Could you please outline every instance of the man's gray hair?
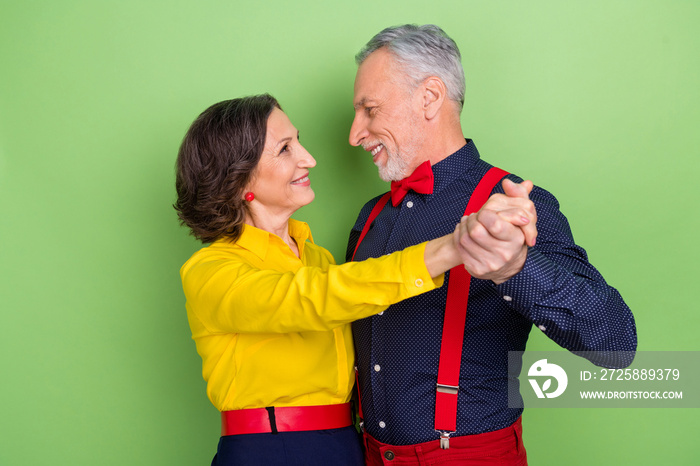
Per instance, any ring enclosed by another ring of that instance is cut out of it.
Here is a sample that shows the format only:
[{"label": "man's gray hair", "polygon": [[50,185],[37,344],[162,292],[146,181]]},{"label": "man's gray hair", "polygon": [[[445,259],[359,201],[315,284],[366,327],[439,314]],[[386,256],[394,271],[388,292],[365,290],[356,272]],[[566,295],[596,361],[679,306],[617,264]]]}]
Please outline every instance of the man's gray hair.
[{"label": "man's gray hair", "polygon": [[459,50],[455,42],[439,27],[435,25],[422,25],[407,24],[405,25],[386,28],[372,38],[355,57],[358,67],[373,52],[386,46],[396,59],[411,80],[413,85],[417,86],[430,76],[437,76],[443,81],[447,88],[447,97],[458,103],[460,112],[464,103],[465,89],[465,79]]}]

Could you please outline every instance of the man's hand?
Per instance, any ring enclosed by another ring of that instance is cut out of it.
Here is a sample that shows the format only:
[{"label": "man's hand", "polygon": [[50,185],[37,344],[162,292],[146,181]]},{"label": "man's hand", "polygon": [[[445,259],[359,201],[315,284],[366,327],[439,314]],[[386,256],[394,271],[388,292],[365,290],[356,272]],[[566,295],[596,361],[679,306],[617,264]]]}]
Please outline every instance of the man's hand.
[{"label": "man's hand", "polygon": [[453,239],[467,271],[475,278],[492,280],[496,284],[503,283],[521,270],[525,262],[528,246],[534,246],[537,234],[536,223],[536,211],[534,205],[528,198],[533,186],[532,182],[528,181],[518,184],[506,179],[502,182],[505,194],[494,194],[478,212],[463,218],[455,230]]}]

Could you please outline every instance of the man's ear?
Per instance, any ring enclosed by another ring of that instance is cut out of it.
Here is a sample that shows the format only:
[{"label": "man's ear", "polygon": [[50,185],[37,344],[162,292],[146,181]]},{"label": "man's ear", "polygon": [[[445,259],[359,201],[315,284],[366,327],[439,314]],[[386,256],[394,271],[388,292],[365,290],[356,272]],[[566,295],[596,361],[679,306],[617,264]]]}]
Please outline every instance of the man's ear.
[{"label": "man's ear", "polygon": [[432,75],[426,79],[422,85],[423,91],[423,109],[426,119],[430,120],[436,116],[446,100],[446,95],[447,91],[445,85],[441,79]]}]

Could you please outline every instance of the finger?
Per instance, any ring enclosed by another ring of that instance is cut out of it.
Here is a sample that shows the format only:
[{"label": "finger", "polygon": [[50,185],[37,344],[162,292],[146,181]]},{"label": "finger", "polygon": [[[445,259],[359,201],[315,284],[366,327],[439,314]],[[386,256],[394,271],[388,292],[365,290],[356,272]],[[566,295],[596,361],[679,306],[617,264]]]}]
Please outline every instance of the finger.
[{"label": "finger", "polygon": [[504,219],[517,226],[524,226],[532,223],[536,223],[537,217],[534,205],[529,200],[523,204],[505,208],[490,209],[485,207],[478,212],[486,211],[490,211],[498,213]]},{"label": "finger", "polygon": [[534,187],[534,183],[530,180],[524,180],[520,185],[524,187],[529,195],[532,191]]},{"label": "finger", "polygon": [[499,211],[498,214],[501,218],[515,226],[519,226],[521,229],[525,238],[525,243],[531,247],[535,245],[538,232],[536,222],[536,216],[532,220],[528,217],[530,213],[521,209],[507,209],[509,210]]},{"label": "finger", "polygon": [[[480,211],[477,217],[478,223],[482,225],[490,237],[503,242],[518,242],[522,244],[524,241],[524,233],[520,227],[528,224],[529,220],[523,216],[522,212],[496,212],[488,211]],[[486,236],[481,236],[477,226],[473,226],[472,237],[484,247],[492,246],[492,242]]]},{"label": "finger", "polygon": [[[537,213],[534,203],[526,197],[512,197],[501,194],[493,194],[481,209],[483,210],[492,210],[500,212],[512,209],[521,209],[525,211],[525,215],[530,221],[526,227],[524,223],[514,219],[511,223],[523,226],[523,231],[526,238],[526,244],[531,247],[535,245],[537,234],[536,221],[537,223]],[[504,188],[514,195],[513,189],[517,190],[521,188],[528,190],[532,190],[532,182],[526,181],[519,185],[517,185],[509,180],[504,180]]]},{"label": "finger", "polygon": [[493,264],[496,260],[491,252],[484,249],[475,242],[468,236],[462,238],[458,247],[458,251],[464,267],[471,275],[478,278],[485,273],[487,273],[495,268]]},{"label": "finger", "polygon": [[472,255],[478,257],[482,253],[484,248],[494,247],[498,240],[493,237],[482,223],[478,219],[481,213],[476,213],[469,216],[462,224],[462,235],[460,239],[461,245],[466,249],[470,250]]},{"label": "finger", "polygon": [[491,196],[481,209],[486,209],[498,211],[518,207],[525,209],[534,214],[535,211],[534,203],[526,196],[522,197],[513,197],[498,193]]},{"label": "finger", "polygon": [[463,263],[468,270],[473,270],[478,267],[483,267],[480,263],[482,258],[488,253],[471,238],[467,224],[467,217],[463,217],[463,221],[460,222],[455,229],[453,237],[454,244],[458,252]]},{"label": "finger", "polygon": [[529,180],[524,181],[521,183],[515,183],[507,178],[503,180],[502,184],[505,194],[510,197],[516,197],[527,198],[532,190],[534,184]]},{"label": "finger", "polygon": [[513,208],[509,209],[501,210],[495,212],[501,219],[510,223],[513,225],[521,227],[534,223],[531,217],[531,213],[524,209],[520,208]]},{"label": "finger", "polygon": [[463,226],[468,228],[469,234],[461,239],[461,245],[468,253],[461,256],[466,269],[476,278],[486,278],[502,269],[525,247],[522,231],[508,222],[499,218],[498,213],[490,212],[479,212],[470,216]]}]

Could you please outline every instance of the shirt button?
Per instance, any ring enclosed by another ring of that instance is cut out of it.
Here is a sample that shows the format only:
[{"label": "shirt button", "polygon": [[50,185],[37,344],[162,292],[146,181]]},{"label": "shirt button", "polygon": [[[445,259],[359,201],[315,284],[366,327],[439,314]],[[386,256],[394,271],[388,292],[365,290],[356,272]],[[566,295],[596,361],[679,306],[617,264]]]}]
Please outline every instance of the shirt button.
[{"label": "shirt button", "polygon": [[546,331],[546,327],[543,325],[539,325],[538,327],[541,331],[545,332],[543,331]]},{"label": "shirt button", "polygon": [[504,297],[503,295],[503,299],[508,302],[510,302],[514,299],[510,296],[505,295]]},{"label": "shirt button", "polygon": [[390,461],[394,459],[395,458],[395,454],[391,450],[387,450],[384,454],[385,459]]},{"label": "shirt button", "polygon": [[414,205],[412,201],[408,201],[406,204],[406,205],[408,208],[412,208],[413,206]]},{"label": "shirt button", "polygon": [[416,287],[420,287],[423,286],[423,280],[421,279],[416,279],[415,282],[414,281]]},{"label": "shirt button", "polygon": [[387,426],[386,425],[384,421],[380,421],[379,423],[379,427],[383,429]]},{"label": "shirt button", "polygon": [[384,313],[384,311],[382,311],[377,314],[380,316],[382,316]]},{"label": "shirt button", "polygon": [[375,372],[379,372],[381,369],[380,365],[379,364],[375,364],[377,365],[374,365],[374,368]]}]

